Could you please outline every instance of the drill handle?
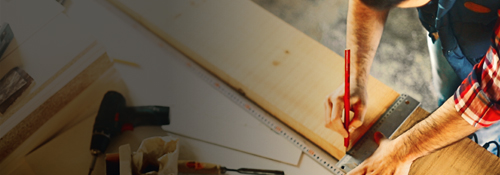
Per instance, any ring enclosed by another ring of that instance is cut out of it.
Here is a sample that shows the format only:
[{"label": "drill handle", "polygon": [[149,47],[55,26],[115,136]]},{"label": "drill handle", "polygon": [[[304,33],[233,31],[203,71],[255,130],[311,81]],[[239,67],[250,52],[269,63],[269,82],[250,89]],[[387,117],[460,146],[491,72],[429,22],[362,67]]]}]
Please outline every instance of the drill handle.
[{"label": "drill handle", "polygon": [[127,120],[129,121],[123,121],[126,123],[131,123],[134,127],[136,126],[151,125],[166,125],[170,124],[169,111],[169,107],[163,106],[140,106],[138,107],[127,107],[124,112],[128,119]]}]

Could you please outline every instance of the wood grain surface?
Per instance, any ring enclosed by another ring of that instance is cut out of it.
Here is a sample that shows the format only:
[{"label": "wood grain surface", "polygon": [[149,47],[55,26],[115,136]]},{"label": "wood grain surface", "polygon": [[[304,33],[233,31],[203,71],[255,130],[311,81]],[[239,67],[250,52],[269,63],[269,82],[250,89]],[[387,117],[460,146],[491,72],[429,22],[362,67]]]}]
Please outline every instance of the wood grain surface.
[{"label": "wood grain surface", "polygon": [[[160,0],[144,1],[122,0],[108,0],[195,61],[256,103],[280,120],[319,146],[338,159],[344,156],[345,152],[342,136],[324,127],[324,115],[323,102],[326,96],[332,92],[343,83],[343,58],[250,1],[233,1],[229,0],[211,1],[166,1]],[[368,87],[370,99],[365,124],[356,132],[351,135],[351,145],[357,141],[400,94],[370,76]]]},{"label": "wood grain surface", "polygon": [[[471,175],[475,174],[479,175],[488,174],[500,174],[500,159],[495,155],[491,153],[474,142],[470,139],[464,138],[450,145],[418,159],[413,163],[409,174],[416,175],[436,174],[465,175]],[[430,113],[419,107],[415,111],[402,125],[391,138],[392,140],[409,129],[420,121],[425,119]]]},{"label": "wood grain surface", "polygon": [[38,107],[18,124],[1,138],[0,143],[0,150],[3,150],[0,154],[0,162],[1,162],[20,145],[27,139],[68,103],[100,77],[101,74],[110,69],[112,65],[110,60],[106,54],[103,54],[94,62],[70,81],[62,88],[41,105]]},{"label": "wood grain surface", "polygon": [[[55,114],[97,79],[112,66],[112,62],[106,54],[104,48],[100,45],[88,34],[83,32],[73,23],[69,19],[65,14],[59,14],[42,27],[31,36],[25,42],[10,53],[0,64],[0,71],[9,70],[15,67],[21,67],[34,79],[35,84],[26,97],[20,98],[12,105],[9,108],[0,119],[0,166],[3,167],[5,163],[10,161],[5,161],[14,152],[27,140],[33,135]],[[46,136],[39,139],[45,139],[51,136]],[[26,153],[32,150],[24,150]],[[27,15],[37,15],[35,14],[24,14]],[[24,154],[20,154],[16,156],[21,156]]]},{"label": "wood grain surface", "polygon": [[[341,136],[323,128],[323,98],[342,83],[344,59],[256,5],[249,1],[154,1],[108,0],[188,56],[222,79],[282,121],[315,143],[335,157],[340,158],[344,155]],[[463,139],[451,145],[421,158],[414,162],[410,174],[493,174],[500,171],[498,158],[468,139]],[[388,107],[394,101],[398,94],[372,77],[369,82],[369,92],[370,100],[368,104],[367,123],[358,133],[353,133],[355,142]],[[397,136],[428,116],[428,112],[419,107],[398,131]]]}]

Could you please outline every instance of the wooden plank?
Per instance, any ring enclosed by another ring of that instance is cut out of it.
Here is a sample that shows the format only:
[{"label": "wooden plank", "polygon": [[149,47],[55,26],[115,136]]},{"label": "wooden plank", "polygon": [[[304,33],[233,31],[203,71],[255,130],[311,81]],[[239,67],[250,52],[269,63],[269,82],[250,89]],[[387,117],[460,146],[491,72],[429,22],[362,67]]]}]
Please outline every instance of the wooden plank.
[{"label": "wooden plank", "polygon": [[[127,60],[138,64],[141,68],[117,64],[117,68],[129,88],[131,97],[127,102],[131,105],[162,105],[171,107],[171,125],[163,126],[166,131],[180,133],[185,136],[234,149],[250,154],[256,155],[293,165],[299,165],[303,152],[293,144],[289,144],[289,140],[274,133],[250,114],[202,80],[187,67],[184,62],[179,62],[186,57],[141,26],[135,21],[108,2],[99,3],[85,0],[73,0],[71,7],[66,12],[70,19],[85,27],[84,30],[91,32],[99,41],[105,45],[107,53],[112,57]],[[93,9],[92,13],[88,14],[88,9]]]},{"label": "wooden plank", "polygon": [[[16,161],[11,161],[17,157],[22,156],[51,136],[40,133],[39,129],[44,127],[49,119],[94,82],[105,72],[111,68],[112,62],[105,53],[104,48],[100,45],[89,35],[81,31],[63,14],[59,14],[45,26],[38,31],[25,42],[4,59],[0,65],[0,70],[9,70],[14,67],[20,67],[33,77],[36,84],[25,98],[15,102],[5,113],[0,119],[0,163],[1,167],[9,167],[6,165]],[[65,126],[63,125],[51,125],[52,127],[48,133],[53,133]],[[38,135],[31,144],[26,145],[25,142],[35,135]],[[24,145],[31,148],[19,149]]]},{"label": "wooden plank", "polygon": [[[445,174],[470,175],[475,174],[479,175],[486,174],[495,174],[500,172],[500,158],[494,155],[471,140],[471,139],[465,138],[458,141],[457,142],[418,159],[413,163],[409,173],[417,175],[422,174]],[[391,139],[395,138],[428,116],[430,113],[419,107],[403,124],[393,136]]]},{"label": "wooden plank", "polygon": [[[250,1],[233,1],[229,0],[209,1],[166,1],[160,0],[144,1],[122,0],[109,0],[162,38],[255,102],[270,113],[338,159],[344,155],[343,138],[338,134],[324,127],[324,116],[323,99],[343,82],[343,58],[333,52]],[[365,123],[357,132],[352,134],[352,142],[356,142],[397,97],[398,93],[370,76],[368,87],[370,99]]]},{"label": "wooden plank", "polygon": [[[70,22],[67,16],[61,14],[58,15],[46,25],[38,31],[28,40],[16,49],[3,60],[0,65],[0,74],[4,76],[7,72],[15,67],[20,67],[33,78],[34,84],[31,89],[27,93],[24,98],[20,98],[7,109],[0,118],[0,124],[4,123],[22,107],[32,99],[42,90],[50,84],[54,82],[55,78],[59,76],[71,66],[78,62],[89,50],[96,49],[95,39],[89,35],[79,30],[78,27]],[[0,138],[4,132],[6,128],[0,128]]]},{"label": "wooden plank", "polygon": [[27,108],[36,108],[30,111],[27,116],[6,133],[1,139],[0,146],[1,153],[0,154],[0,162],[1,162],[21,145],[25,141],[30,137],[51,118],[79,94],[110,68],[112,64],[106,54],[103,54],[94,62],[70,81],[68,82],[54,94],[49,97],[48,99],[38,106],[27,105]]},{"label": "wooden plank", "polygon": [[16,100],[22,96],[23,92],[27,90],[31,87],[33,80],[25,71],[17,67],[12,69],[9,73],[0,79],[0,113],[4,113]]}]

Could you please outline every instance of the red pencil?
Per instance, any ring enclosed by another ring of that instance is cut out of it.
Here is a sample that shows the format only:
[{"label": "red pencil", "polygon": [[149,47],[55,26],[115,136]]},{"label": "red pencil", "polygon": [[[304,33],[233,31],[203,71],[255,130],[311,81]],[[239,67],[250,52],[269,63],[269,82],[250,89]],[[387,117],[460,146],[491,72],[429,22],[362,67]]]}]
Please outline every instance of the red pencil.
[{"label": "red pencil", "polygon": [[349,116],[350,108],[350,51],[351,50],[347,49],[345,51],[345,86],[344,105],[344,127],[347,131],[348,134],[347,138],[344,139],[344,146],[346,147],[346,151],[349,145],[350,139],[350,134],[348,129],[350,121],[350,114]]}]

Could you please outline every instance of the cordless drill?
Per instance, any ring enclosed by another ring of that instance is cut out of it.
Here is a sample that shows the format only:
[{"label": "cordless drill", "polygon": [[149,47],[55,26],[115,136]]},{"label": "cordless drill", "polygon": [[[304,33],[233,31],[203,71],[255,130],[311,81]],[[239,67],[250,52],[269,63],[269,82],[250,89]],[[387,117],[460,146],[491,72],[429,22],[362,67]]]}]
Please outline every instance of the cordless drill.
[{"label": "cordless drill", "polygon": [[94,158],[90,167],[89,175],[92,173],[98,155],[104,153],[110,142],[111,138],[126,130],[132,130],[134,126],[147,125],[167,125],[170,123],[169,118],[169,107],[157,106],[126,107],[125,98],[120,93],[113,91],[108,91],[104,96],[99,108],[94,124],[90,147],[90,151]]}]

